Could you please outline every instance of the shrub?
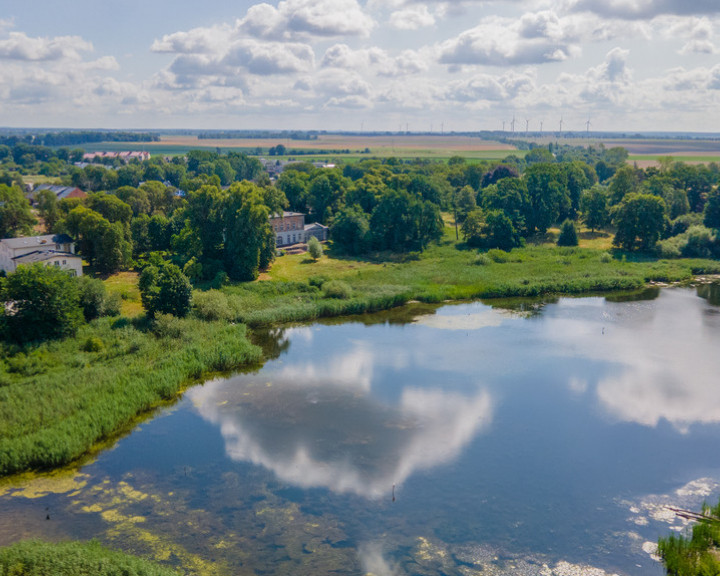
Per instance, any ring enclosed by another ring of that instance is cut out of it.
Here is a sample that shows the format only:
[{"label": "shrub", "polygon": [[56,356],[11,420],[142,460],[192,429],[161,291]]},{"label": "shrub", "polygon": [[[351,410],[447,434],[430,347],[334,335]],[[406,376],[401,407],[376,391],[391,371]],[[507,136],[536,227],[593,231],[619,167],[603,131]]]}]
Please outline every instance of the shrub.
[{"label": "shrub", "polygon": [[315,236],[311,236],[308,242],[308,252],[311,257],[316,261],[323,255],[323,248],[319,241]]},{"label": "shrub", "polygon": [[151,326],[151,330],[154,335],[159,338],[170,338],[177,339],[182,337],[184,330],[183,321],[180,319],[170,314],[159,313],[155,317]]},{"label": "shrub", "polygon": [[195,292],[193,299],[193,313],[199,318],[206,321],[229,320],[234,319],[234,314],[230,306],[227,296],[223,293],[217,290],[210,290],[205,292]]},{"label": "shrub", "polygon": [[87,338],[83,344],[82,349],[87,352],[98,352],[103,350],[105,346],[103,340],[96,336],[92,336]]},{"label": "shrub", "polygon": [[509,253],[503,250],[499,249],[492,249],[487,252],[487,257],[493,261],[497,263],[505,263],[509,261],[510,257]]},{"label": "shrub", "polygon": [[481,254],[474,260],[474,264],[484,266],[492,264],[493,260],[490,258],[485,254]]},{"label": "shrub", "polygon": [[350,298],[352,294],[352,288],[345,282],[338,280],[333,280],[325,283],[323,286],[324,294],[326,298],[346,299]]},{"label": "shrub", "polygon": [[613,261],[612,255],[607,252],[605,252],[600,255],[599,259],[601,263],[609,263]]},{"label": "shrub", "polygon": [[573,221],[567,218],[562,224],[557,242],[557,246],[578,246],[578,241],[577,230]]},{"label": "shrub", "polygon": [[314,275],[308,278],[308,284],[313,287],[322,288],[323,284],[329,280],[329,277],[325,275]]}]

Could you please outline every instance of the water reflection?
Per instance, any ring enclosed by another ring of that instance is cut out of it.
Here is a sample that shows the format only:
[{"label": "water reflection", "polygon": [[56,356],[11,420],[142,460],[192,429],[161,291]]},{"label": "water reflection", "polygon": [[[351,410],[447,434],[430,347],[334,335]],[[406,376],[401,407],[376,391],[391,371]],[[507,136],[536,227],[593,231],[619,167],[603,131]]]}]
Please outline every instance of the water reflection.
[{"label": "water reflection", "polygon": [[[360,353],[347,362],[356,362],[358,378],[340,378],[317,382],[314,376],[319,369],[306,364],[305,378],[288,377],[292,370],[278,372],[269,383],[258,378],[246,377],[241,381],[214,381],[193,389],[188,393],[199,413],[207,420],[219,426],[228,456],[237,461],[251,462],[271,470],[283,481],[306,488],[325,487],[339,493],[352,493],[369,498],[390,496],[394,484],[399,485],[415,471],[430,468],[455,459],[470,440],[492,420],[492,403],[490,394],[481,388],[471,395],[405,386],[396,404],[380,401],[371,394],[369,355]],[[338,375],[352,372],[339,370]]]},{"label": "water reflection", "polygon": [[[584,316],[554,319],[547,332],[563,351],[613,364],[615,368],[599,377],[596,384],[596,395],[603,407],[619,420],[655,427],[663,418],[683,433],[694,423],[720,423],[720,389],[717,385],[718,358],[710,351],[718,349],[720,320],[716,315],[708,320],[706,305],[688,290],[664,290],[660,297],[662,305],[644,304],[605,311],[590,324]],[[587,374],[571,382],[573,389],[583,389],[578,384]],[[587,305],[588,301],[580,299],[579,305]]]}]

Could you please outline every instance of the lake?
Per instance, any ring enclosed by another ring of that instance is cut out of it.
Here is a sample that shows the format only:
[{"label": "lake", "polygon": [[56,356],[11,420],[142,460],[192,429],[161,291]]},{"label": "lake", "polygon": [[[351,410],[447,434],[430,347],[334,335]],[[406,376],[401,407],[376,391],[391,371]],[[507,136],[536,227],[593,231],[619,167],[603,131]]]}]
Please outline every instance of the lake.
[{"label": "lake", "polygon": [[198,574],[423,574],[662,575],[664,571],[652,554],[657,537],[686,526],[667,506],[696,510],[706,501],[715,504],[720,496],[720,385],[720,286],[653,289],[634,295],[428,306],[414,305],[376,315],[272,330],[257,337],[270,359],[261,370],[213,380],[189,389],[176,404],[162,409],[82,466],[45,475],[16,477],[0,485],[0,545],[31,537],[55,540],[96,538],[114,547],[155,558]]}]

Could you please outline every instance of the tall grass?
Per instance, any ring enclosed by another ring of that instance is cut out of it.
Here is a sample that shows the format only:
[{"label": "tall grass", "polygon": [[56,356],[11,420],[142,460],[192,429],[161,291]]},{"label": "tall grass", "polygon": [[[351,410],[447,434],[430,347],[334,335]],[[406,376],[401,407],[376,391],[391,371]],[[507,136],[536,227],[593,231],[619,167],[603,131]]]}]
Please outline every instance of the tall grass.
[{"label": "tall grass", "polygon": [[[261,361],[261,351],[247,340],[244,326],[190,319],[174,319],[179,330],[166,330],[168,335],[157,334],[124,320],[101,319],[83,329],[76,338],[51,343],[21,352],[6,349],[6,356],[16,361],[0,361],[0,476],[26,470],[55,467],[69,463],[87,452],[94,444],[119,432],[139,414],[175,397],[185,384],[210,372],[226,370]],[[101,346],[85,347],[89,338],[102,342]]]},{"label": "tall grass", "polygon": [[77,542],[70,542],[55,544],[37,541],[26,541],[4,548],[0,548],[0,575],[25,576],[130,576],[178,576],[177,572],[142,559],[106,548],[96,542],[83,543]]}]

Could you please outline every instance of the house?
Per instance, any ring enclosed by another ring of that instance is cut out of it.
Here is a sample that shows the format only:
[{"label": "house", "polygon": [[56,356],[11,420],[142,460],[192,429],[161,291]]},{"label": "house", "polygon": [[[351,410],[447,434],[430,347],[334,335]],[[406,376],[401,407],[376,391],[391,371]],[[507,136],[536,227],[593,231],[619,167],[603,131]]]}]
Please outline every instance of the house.
[{"label": "house", "polygon": [[7,273],[14,272],[19,265],[39,262],[51,266],[57,266],[70,272],[74,275],[82,276],[82,258],[74,253],[74,243],[71,237],[64,234],[42,236],[13,238],[0,240],[0,269]]},{"label": "house", "polygon": [[49,190],[55,194],[58,200],[66,198],[86,198],[87,194],[79,188],[71,186],[64,186],[43,184],[35,187],[34,190],[27,195],[30,202],[34,204],[37,200],[38,193],[42,190]]},{"label": "house", "polygon": [[283,212],[282,215],[274,215],[270,217],[270,222],[276,237],[276,246],[281,247],[301,243],[306,243],[310,236],[316,236],[319,240],[323,241],[328,239],[329,233],[328,227],[318,223],[305,224],[305,214],[293,212]]}]

